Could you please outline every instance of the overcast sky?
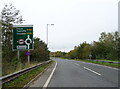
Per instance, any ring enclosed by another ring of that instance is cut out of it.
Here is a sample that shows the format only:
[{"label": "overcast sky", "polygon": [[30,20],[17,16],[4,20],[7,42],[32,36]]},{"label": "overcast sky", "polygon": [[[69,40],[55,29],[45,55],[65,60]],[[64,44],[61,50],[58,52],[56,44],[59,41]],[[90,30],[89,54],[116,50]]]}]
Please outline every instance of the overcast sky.
[{"label": "overcast sky", "polygon": [[38,37],[45,42],[46,42],[46,34],[47,24],[54,24],[54,26],[51,26],[49,25],[49,50],[52,51],[66,51],[66,52],[74,48],[74,46],[78,46],[81,43],[85,41],[89,43],[90,43],[93,41],[98,41],[101,32],[113,32],[118,30],[118,1],[120,0],[0,0],[0,12],[4,6],[4,2],[6,4],[12,3],[19,11],[20,9],[20,14],[23,15],[24,20],[25,20],[23,24],[33,24],[34,26],[34,37]]}]

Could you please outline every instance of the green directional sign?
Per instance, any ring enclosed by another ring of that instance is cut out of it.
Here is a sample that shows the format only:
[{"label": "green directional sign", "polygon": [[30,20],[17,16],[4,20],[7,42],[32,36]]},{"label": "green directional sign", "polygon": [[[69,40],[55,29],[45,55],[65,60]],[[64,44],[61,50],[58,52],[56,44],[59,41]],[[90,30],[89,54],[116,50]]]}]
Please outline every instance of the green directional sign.
[{"label": "green directional sign", "polygon": [[13,28],[13,50],[22,50],[33,49],[33,25],[14,25]]}]

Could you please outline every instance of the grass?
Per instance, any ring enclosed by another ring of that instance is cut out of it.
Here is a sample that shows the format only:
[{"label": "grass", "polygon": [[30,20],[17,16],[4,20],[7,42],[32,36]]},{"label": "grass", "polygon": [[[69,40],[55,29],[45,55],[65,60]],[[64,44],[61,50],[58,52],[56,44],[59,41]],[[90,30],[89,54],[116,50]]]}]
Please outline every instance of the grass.
[{"label": "grass", "polygon": [[[98,64],[108,66],[118,68],[120,68],[120,64],[108,63],[98,61],[86,60],[82,59],[84,60],[80,59],[70,59],[68,60],[73,60],[85,62]],[[63,57],[62,59],[64,59]]]},{"label": "grass", "polygon": [[35,69],[22,75],[15,79],[11,81],[4,84],[3,84],[2,88],[3,87],[2,89],[21,89],[21,88],[25,86],[23,85],[26,85],[28,83],[40,73],[50,65],[54,62],[52,60],[50,63],[46,64]]},{"label": "grass", "polygon": [[[2,65],[3,71],[2,72],[2,76],[9,75],[7,74],[11,74],[18,71],[26,68],[31,67],[39,63],[37,62],[30,62],[29,64],[27,63],[19,63],[21,62],[14,64],[16,63],[12,63],[4,62]],[[8,66],[9,66],[9,67],[8,68]]]},{"label": "grass", "polygon": [[92,63],[104,65],[117,68],[120,68],[119,64],[109,63],[102,62],[94,61]]},{"label": "grass", "polygon": [[119,62],[119,60],[112,60],[102,59],[100,60],[108,61]]}]

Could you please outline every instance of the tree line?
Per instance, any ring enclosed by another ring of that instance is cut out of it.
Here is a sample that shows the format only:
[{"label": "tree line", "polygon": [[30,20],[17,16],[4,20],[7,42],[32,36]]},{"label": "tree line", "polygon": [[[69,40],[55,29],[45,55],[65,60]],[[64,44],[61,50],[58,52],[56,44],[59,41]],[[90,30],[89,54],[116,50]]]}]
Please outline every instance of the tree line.
[{"label": "tree line", "polygon": [[[11,4],[7,5],[5,5],[2,11],[1,10],[0,19],[0,23],[2,27],[2,29],[0,29],[2,31],[1,35],[1,39],[2,39],[0,43],[2,44],[2,61],[3,75],[13,72],[19,68],[19,64],[21,64],[24,69],[25,63],[26,65],[27,59],[26,52],[27,50],[20,51],[20,60],[18,60],[18,58],[17,51],[13,51],[12,48],[13,36],[11,35],[13,35],[12,31],[14,23],[15,24],[19,24],[23,23],[24,20],[23,19],[22,15],[20,15],[20,10],[18,10]],[[34,40],[34,50],[31,50],[30,64],[31,63],[36,62],[40,62],[49,60],[49,53],[50,53],[47,47],[47,44],[41,40],[40,39],[40,38],[35,37]]]},{"label": "tree line", "polygon": [[57,57],[61,57],[73,59],[104,59],[113,60],[117,60],[119,59],[120,61],[120,39],[119,32],[115,31],[117,32],[113,32],[109,33],[111,32],[105,33],[107,32],[102,32],[100,36],[98,41],[94,41],[90,44],[91,43],[84,42],[79,45],[74,47],[74,49],[69,51],[70,52],[63,52],[59,51],[55,52],[51,52],[51,56]]}]

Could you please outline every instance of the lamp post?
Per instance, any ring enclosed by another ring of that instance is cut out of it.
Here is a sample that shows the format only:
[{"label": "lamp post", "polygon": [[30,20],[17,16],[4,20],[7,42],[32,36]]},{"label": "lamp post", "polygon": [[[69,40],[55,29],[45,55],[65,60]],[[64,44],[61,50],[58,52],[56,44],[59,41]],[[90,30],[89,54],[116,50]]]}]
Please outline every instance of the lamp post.
[{"label": "lamp post", "polygon": [[46,40],[48,46],[48,27],[49,25],[53,26],[55,24],[47,24],[47,29]]}]

